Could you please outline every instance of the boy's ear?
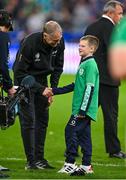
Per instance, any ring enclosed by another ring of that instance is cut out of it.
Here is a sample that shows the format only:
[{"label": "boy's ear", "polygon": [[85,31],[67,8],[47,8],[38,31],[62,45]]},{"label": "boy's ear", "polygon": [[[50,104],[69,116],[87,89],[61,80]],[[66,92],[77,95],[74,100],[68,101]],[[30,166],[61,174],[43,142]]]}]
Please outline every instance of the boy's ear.
[{"label": "boy's ear", "polygon": [[93,46],[91,46],[91,52],[93,53],[95,51],[95,47]]}]

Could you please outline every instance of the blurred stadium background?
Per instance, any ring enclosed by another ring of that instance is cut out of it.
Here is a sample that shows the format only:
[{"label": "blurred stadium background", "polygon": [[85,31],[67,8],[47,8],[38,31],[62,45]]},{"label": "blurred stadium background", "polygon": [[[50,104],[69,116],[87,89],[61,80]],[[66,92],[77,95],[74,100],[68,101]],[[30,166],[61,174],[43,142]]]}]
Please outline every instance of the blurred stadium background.
[{"label": "blurred stadium background", "polygon": [[[15,56],[19,46],[19,42],[23,39],[24,36],[33,32],[41,31],[42,25],[45,22],[52,19],[58,21],[61,25],[63,29],[63,35],[65,39],[65,46],[66,44],[65,54],[64,75],[62,75],[59,86],[61,86],[73,82],[75,77],[71,74],[75,73],[79,63],[80,58],[78,52],[78,43],[79,39],[83,34],[87,25],[96,20],[102,14],[101,10],[103,6],[108,0],[0,0],[0,8],[4,8],[8,10],[13,16],[14,20],[14,32],[10,33],[11,40],[10,53],[10,58],[9,65],[11,69],[13,63],[15,59]],[[21,142],[19,123],[17,118],[15,125],[11,127],[6,131],[0,131],[0,162],[2,165],[11,169],[9,173],[12,179],[46,179],[66,179],[71,178],[66,175],[61,175],[57,173],[57,172],[62,165],[64,161],[64,156],[63,156],[65,147],[64,138],[64,128],[67,121],[71,112],[71,106],[72,94],[65,94],[67,95],[55,97],[54,101],[53,106],[50,107],[50,120],[47,137],[46,148],[46,158],[57,168],[53,171],[46,170],[35,172],[26,172],[24,169],[25,157],[23,149],[22,140]],[[99,109],[98,116],[98,123],[92,123],[93,151],[92,163],[94,167],[95,173],[93,176],[87,176],[79,178],[92,179],[126,179],[126,162],[119,159],[110,159],[105,152],[103,132],[103,119],[101,109]],[[119,112],[119,136],[122,143],[122,149],[126,152],[125,136],[126,138],[125,113],[125,92],[126,86],[122,81],[122,85],[120,89],[120,98],[119,103],[120,107]],[[126,7],[126,0],[120,0],[120,2],[123,2]],[[76,161],[80,163],[81,159],[80,158]],[[72,180],[76,177],[71,177]]]},{"label": "blurred stadium background", "polygon": [[[65,39],[66,45],[65,55],[64,74],[74,74],[78,66],[80,58],[78,52],[78,43],[79,39],[83,34],[87,26],[94,21],[100,16],[102,12],[102,8],[107,1],[108,0],[0,0],[0,9],[4,8],[9,11],[12,15],[14,19],[13,23],[14,25],[14,32],[10,32],[11,41],[10,52],[10,56],[9,67],[11,68],[14,61],[17,50],[20,42],[23,38],[26,35],[37,31],[41,31],[43,25],[46,21],[50,20],[54,20],[58,21],[61,25],[63,29],[63,35]],[[120,0],[120,2],[124,3],[124,8],[126,5],[126,0]]]}]

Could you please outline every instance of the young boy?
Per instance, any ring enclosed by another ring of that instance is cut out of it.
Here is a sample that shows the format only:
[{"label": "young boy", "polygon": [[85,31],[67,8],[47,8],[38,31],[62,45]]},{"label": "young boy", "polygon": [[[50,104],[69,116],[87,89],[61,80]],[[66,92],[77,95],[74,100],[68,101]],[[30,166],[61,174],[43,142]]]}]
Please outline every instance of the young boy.
[{"label": "young boy", "polygon": [[[86,36],[85,36],[80,39],[79,48],[79,53],[82,58],[81,62],[78,69],[76,76],[75,85],[73,82],[71,85],[65,86],[62,88],[52,88],[52,90],[54,95],[58,94],[62,94],[73,91],[74,89],[72,108],[72,114],[69,121],[66,126],[65,130],[66,152],[66,157],[64,165],[61,170],[57,171],[60,173],[65,173],[73,175],[78,175],[76,176],[84,175],[87,173],[93,173],[93,170],[91,164],[92,149],[91,134],[91,120],[96,121],[96,116],[98,108],[98,101],[99,79],[99,74],[98,70],[97,65],[93,56],[93,54],[96,50],[98,46],[99,42],[99,40],[94,36],[88,35]],[[75,163],[76,149],[77,143],[80,145],[83,153],[82,162],[82,166],[81,164],[78,168]]]}]

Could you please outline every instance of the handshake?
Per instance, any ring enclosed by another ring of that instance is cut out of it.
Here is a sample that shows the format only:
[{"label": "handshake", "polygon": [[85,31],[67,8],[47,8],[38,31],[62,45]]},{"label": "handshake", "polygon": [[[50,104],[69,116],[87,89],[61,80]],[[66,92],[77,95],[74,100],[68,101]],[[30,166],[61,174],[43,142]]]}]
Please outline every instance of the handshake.
[{"label": "handshake", "polygon": [[43,92],[42,95],[48,98],[54,95],[52,89],[53,88],[46,87]]},{"label": "handshake", "polygon": [[52,95],[53,96],[54,95],[53,92],[52,88],[46,87],[42,93],[42,95],[48,98],[48,102],[50,106],[53,101]]}]

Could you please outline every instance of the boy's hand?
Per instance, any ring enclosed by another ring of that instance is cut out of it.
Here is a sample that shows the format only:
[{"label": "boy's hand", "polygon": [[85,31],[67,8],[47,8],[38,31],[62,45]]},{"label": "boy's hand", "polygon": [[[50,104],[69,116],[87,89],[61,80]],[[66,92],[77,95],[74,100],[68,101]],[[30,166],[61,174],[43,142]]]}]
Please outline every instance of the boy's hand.
[{"label": "boy's hand", "polygon": [[82,119],[86,117],[82,115],[78,115],[77,118]]},{"label": "boy's hand", "polygon": [[48,101],[49,107],[51,105],[53,101],[53,97],[51,96],[49,98],[48,96]]}]

